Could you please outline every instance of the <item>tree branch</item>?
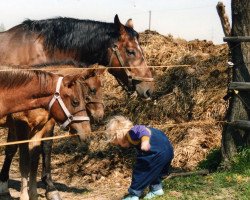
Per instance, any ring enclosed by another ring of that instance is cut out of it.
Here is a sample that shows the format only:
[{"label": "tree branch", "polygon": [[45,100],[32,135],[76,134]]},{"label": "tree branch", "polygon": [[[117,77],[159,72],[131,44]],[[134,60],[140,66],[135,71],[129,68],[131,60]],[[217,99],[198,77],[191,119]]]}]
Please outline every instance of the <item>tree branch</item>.
[{"label": "tree branch", "polygon": [[190,172],[184,172],[176,173],[172,173],[169,175],[162,178],[167,179],[172,179],[178,177],[183,177],[195,175],[204,175],[202,176],[210,174],[209,173],[209,171],[205,169],[205,170],[194,171]]},{"label": "tree branch", "polygon": [[216,7],[218,14],[219,15],[223,30],[226,37],[230,36],[231,34],[231,27],[229,21],[228,15],[227,15],[225,10],[225,6],[222,2],[218,2],[217,6]]}]

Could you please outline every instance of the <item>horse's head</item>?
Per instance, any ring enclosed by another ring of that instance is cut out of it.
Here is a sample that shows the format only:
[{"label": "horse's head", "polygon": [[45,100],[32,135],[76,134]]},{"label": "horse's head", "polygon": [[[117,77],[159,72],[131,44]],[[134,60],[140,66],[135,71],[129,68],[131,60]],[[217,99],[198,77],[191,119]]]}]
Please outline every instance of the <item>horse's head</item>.
[{"label": "horse's head", "polygon": [[49,108],[50,112],[52,116],[57,122],[61,123],[63,127],[69,126],[70,132],[75,134],[79,134],[81,140],[84,140],[91,132],[90,122],[87,114],[84,94],[83,92],[82,85],[78,79],[81,78],[81,74],[76,75],[68,75],[64,77],[61,81],[61,83],[59,82],[60,78],[58,79],[56,92],[53,98],[50,103]]},{"label": "horse's head", "polygon": [[100,76],[101,75],[104,73],[105,69],[98,68],[96,69],[89,69],[91,70],[85,69],[89,72],[84,76],[81,78],[85,79],[82,81],[84,91],[84,95],[86,104],[86,108],[89,115],[90,116],[91,115],[94,119],[95,120],[99,121],[103,119],[104,113],[103,93],[102,88],[102,82]]},{"label": "horse's head", "polygon": [[[152,73],[150,69],[147,65],[143,52],[142,48],[140,47],[138,39],[139,39],[138,34],[133,28],[133,24],[131,21],[125,26],[121,24],[117,15],[116,14],[114,21],[115,26],[119,32],[119,36],[118,40],[114,41],[114,42],[109,49],[109,59],[110,61],[108,65],[112,67],[108,71],[115,76],[120,84],[128,91],[136,91],[139,96],[145,99],[147,99],[151,97],[154,90],[154,80],[152,76]],[[122,67],[120,68],[114,68],[116,67]]]}]

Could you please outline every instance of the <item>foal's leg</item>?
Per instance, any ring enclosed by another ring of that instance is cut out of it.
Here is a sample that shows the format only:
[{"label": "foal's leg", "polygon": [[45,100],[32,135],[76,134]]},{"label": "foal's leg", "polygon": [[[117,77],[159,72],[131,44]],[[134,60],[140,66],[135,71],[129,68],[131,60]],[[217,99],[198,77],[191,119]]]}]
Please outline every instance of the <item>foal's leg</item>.
[{"label": "foal's leg", "polygon": [[[36,200],[38,199],[37,188],[37,173],[39,161],[39,159],[41,151],[41,141],[37,141],[29,144],[30,154],[30,171],[29,188],[29,192],[30,200]],[[49,129],[50,129],[53,124],[49,123],[48,124],[49,120],[43,127],[42,129],[34,133],[31,133],[32,137],[31,139],[38,140],[40,140],[44,135],[45,137],[48,130]]]},{"label": "foal's leg", "polygon": [[[17,145],[10,145],[5,147],[5,157],[4,161],[3,166],[0,173],[0,195],[9,194],[8,185],[9,176],[9,172],[12,160],[17,151]],[[16,141],[16,131],[14,121],[8,117],[8,126],[9,128],[8,133],[7,142]]]},{"label": "foal's leg", "polygon": [[[46,198],[49,200],[61,200],[60,194],[59,193],[53,183],[51,173],[51,154],[53,141],[51,140],[47,141],[43,141],[42,144],[42,180],[43,182],[46,186]],[[46,131],[45,137],[50,137],[54,135],[53,132],[55,124],[55,120],[51,119],[45,124],[44,128]]]},{"label": "foal's leg", "polygon": [[[20,144],[19,147],[19,165],[21,176],[21,189],[20,200],[29,200],[28,189],[28,184],[29,166],[29,153],[28,144],[26,143],[24,144]],[[28,125],[19,121],[20,122],[16,122],[17,135],[18,139],[19,140],[23,140],[28,139],[28,135],[30,131]]]},{"label": "foal's leg", "polygon": [[28,184],[29,166],[29,154],[28,145],[26,144],[21,144],[19,147],[19,152],[20,152],[19,156],[20,156],[19,160],[19,164],[21,175],[21,189],[20,200],[29,200],[28,189]]},{"label": "foal's leg", "polygon": [[[40,154],[41,148],[41,142],[35,142],[29,144],[30,154],[30,167],[29,190],[29,194],[30,200],[36,200],[38,199],[37,188],[37,181],[36,176],[37,178],[37,173],[39,161]],[[31,139],[38,139],[38,141],[41,137],[40,132],[39,132]]]}]

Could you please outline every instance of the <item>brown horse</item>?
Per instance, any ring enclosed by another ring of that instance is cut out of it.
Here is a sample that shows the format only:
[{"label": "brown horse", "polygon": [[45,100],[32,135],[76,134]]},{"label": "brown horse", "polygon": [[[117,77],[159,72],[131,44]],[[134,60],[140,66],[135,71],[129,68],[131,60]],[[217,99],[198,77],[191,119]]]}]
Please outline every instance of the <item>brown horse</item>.
[{"label": "brown horse", "polygon": [[[133,28],[125,26],[121,24],[117,15],[116,15],[113,23],[109,23],[87,20],[81,20],[69,18],[58,18],[36,21],[27,20],[5,32],[0,33],[0,64],[5,65],[34,65],[43,63],[58,62],[67,60],[71,60],[85,63],[88,65],[96,63],[106,66],[110,66],[109,72],[114,75],[123,88],[129,91],[135,91],[143,98],[149,98],[152,94],[154,87],[151,69],[147,67],[143,52],[139,44],[138,38],[138,34]],[[119,68],[111,68],[113,67],[121,67]]]},{"label": "brown horse", "polygon": [[[14,127],[9,125],[12,123],[18,123],[20,122],[25,123],[29,133],[29,135],[23,135],[22,132],[16,132],[16,137],[13,133],[8,135],[8,141],[15,141],[16,139],[21,140],[31,138],[40,138],[52,127],[54,127],[54,123],[53,119],[49,119],[48,113],[43,110],[33,110],[27,112],[17,113],[8,118],[8,122],[5,123],[13,129]],[[93,66],[92,69],[83,69],[84,73],[81,73],[82,77],[80,82],[83,87],[84,98],[86,103],[87,112],[91,113],[94,118],[100,118],[104,113],[104,109],[102,100],[101,81],[99,77],[104,71],[103,69],[93,69]],[[27,163],[27,154],[20,154],[20,166],[22,170],[22,184],[21,195],[21,199],[25,199],[28,198],[28,193],[26,188],[27,182],[28,172],[30,172],[29,193],[30,199],[37,199],[36,177],[37,173],[37,169],[39,154],[39,148],[40,143],[36,143],[32,145],[30,156],[30,159],[32,159],[30,171],[24,170],[28,168]],[[1,172],[1,176],[2,186],[1,192],[4,193],[8,192],[7,182],[9,177],[9,169],[12,159],[16,152],[18,146],[12,145],[6,147],[6,155],[3,168]],[[44,69],[63,74],[74,74],[79,73],[79,69],[72,69],[73,66],[67,66],[48,66]],[[25,152],[25,147],[21,146],[20,151]],[[66,68],[70,67],[71,69],[60,69],[62,68]],[[14,133],[16,131],[11,131]]]}]

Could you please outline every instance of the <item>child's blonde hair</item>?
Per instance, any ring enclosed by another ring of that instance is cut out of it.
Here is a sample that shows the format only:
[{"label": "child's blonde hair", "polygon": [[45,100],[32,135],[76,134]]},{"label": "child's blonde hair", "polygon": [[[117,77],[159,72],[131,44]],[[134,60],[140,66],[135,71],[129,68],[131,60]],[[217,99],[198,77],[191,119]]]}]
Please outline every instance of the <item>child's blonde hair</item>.
[{"label": "child's blonde hair", "polygon": [[119,140],[120,139],[124,138],[125,136],[128,132],[133,126],[133,124],[130,120],[123,116],[119,115],[118,115],[111,118],[106,126],[106,133],[109,141],[111,142],[117,139]]}]

